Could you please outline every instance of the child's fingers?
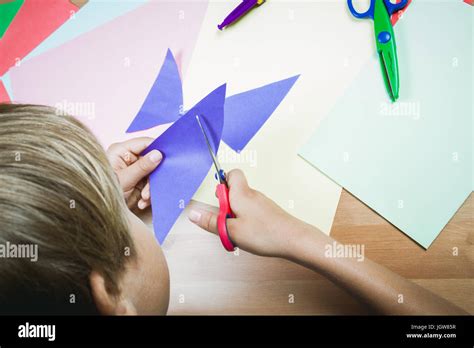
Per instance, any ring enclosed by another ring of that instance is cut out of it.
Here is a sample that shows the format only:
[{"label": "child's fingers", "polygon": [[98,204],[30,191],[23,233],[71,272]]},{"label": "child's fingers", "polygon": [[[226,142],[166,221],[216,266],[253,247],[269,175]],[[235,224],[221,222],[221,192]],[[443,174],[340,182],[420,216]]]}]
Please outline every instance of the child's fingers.
[{"label": "child's fingers", "polygon": [[[140,137],[121,142],[112,144],[107,150],[107,154],[111,162],[114,167],[118,166],[121,170],[124,167],[128,166],[137,161],[140,153],[144,150],[153,142],[153,138],[145,137]],[[117,162],[117,160],[123,161],[123,164]]]},{"label": "child's fingers", "polygon": [[214,213],[208,211],[198,210],[191,210],[188,217],[191,221],[200,227],[212,233],[216,234],[218,233],[217,224],[217,219],[218,215]]},{"label": "child's fingers", "polygon": [[137,205],[140,210],[143,210],[150,206],[151,204],[150,184],[148,180],[147,182],[143,188],[141,189],[140,196],[141,197]]},{"label": "child's fingers", "polygon": [[141,192],[135,188],[129,191],[125,194],[127,205],[129,209],[133,209],[136,208],[137,203],[141,198]]},{"label": "child's fingers", "polygon": [[106,153],[109,160],[112,166],[116,171],[125,168],[138,159],[138,157],[132,153],[124,147],[123,147],[121,143],[113,144],[108,148]]},{"label": "child's fingers", "polygon": [[140,157],[137,161],[126,168],[117,172],[118,177],[122,187],[125,191],[134,187],[142,180],[146,177],[158,166],[162,159],[162,155],[158,150],[153,150],[144,157]]},{"label": "child's fingers", "polygon": [[141,191],[141,196],[143,200],[150,200],[151,195],[150,190],[150,184],[148,181]]},{"label": "child's fingers", "polygon": [[227,181],[230,188],[232,190],[242,191],[249,190],[249,187],[244,173],[239,169],[232,169],[227,175]]},{"label": "child's fingers", "polygon": [[151,205],[151,201],[149,200],[139,199],[141,200],[139,200],[137,205],[140,210],[144,210],[145,209]]},{"label": "child's fingers", "polygon": [[115,169],[122,169],[126,167],[135,162],[138,158],[139,157],[128,150],[122,147],[116,147],[118,148],[110,147],[109,151],[107,153],[109,159],[111,163]]},{"label": "child's fingers", "polygon": [[152,143],[154,139],[149,137],[137,137],[139,138],[134,138],[121,143],[118,145],[122,145],[125,149],[129,151],[133,154],[138,156],[144,150]]}]

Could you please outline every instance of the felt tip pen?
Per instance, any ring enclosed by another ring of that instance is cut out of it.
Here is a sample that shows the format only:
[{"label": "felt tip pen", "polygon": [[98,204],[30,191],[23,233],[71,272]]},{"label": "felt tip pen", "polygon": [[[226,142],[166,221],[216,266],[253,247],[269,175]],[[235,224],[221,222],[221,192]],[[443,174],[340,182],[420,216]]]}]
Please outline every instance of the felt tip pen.
[{"label": "felt tip pen", "polygon": [[235,22],[242,17],[253,8],[257,6],[259,6],[265,2],[265,0],[243,0],[224,20],[219,26],[218,24],[218,29],[221,30],[231,24]]}]

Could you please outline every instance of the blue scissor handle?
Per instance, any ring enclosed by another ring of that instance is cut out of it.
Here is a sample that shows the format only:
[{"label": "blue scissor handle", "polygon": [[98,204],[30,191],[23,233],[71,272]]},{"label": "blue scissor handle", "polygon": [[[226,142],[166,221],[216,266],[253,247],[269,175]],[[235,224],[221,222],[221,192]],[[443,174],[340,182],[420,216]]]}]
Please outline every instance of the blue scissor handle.
[{"label": "blue scissor handle", "polygon": [[[354,17],[359,18],[370,18],[374,19],[374,14],[375,2],[376,0],[371,0],[370,6],[366,12],[359,12],[354,8],[353,4],[353,0],[347,0],[348,6],[351,13]],[[391,15],[407,6],[409,0],[402,0],[398,3],[393,3],[388,0],[383,0],[388,13]]]},{"label": "blue scissor handle", "polygon": [[[359,18],[374,18],[374,13],[375,1],[377,0],[371,0],[371,2],[369,8],[366,12],[359,12],[354,8],[353,4],[353,0],[347,0],[348,6],[351,13],[354,17]],[[388,1],[390,0],[386,0]]]},{"label": "blue scissor handle", "polygon": [[384,0],[385,5],[389,14],[391,15],[396,12],[402,9],[407,6],[409,0],[402,0],[398,3],[391,3],[390,0]]}]

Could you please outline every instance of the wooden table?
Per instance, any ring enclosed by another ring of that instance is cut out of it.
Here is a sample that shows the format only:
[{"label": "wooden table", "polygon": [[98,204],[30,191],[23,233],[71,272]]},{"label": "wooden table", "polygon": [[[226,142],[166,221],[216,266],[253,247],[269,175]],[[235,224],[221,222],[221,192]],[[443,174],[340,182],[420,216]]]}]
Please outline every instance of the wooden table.
[{"label": "wooden table", "polygon": [[[281,259],[257,257],[241,251],[237,255],[225,252],[217,237],[201,230],[188,222],[185,215],[189,207],[176,224],[163,246],[169,264],[171,279],[171,294],[169,314],[275,314],[369,314],[368,310],[345,292],[320,275],[304,268]],[[474,314],[474,209],[474,196],[471,195],[428,250],[426,251],[350,194],[343,190],[330,235],[342,243],[365,244],[365,256],[412,280]],[[200,206],[198,202],[192,202],[191,206]]]}]

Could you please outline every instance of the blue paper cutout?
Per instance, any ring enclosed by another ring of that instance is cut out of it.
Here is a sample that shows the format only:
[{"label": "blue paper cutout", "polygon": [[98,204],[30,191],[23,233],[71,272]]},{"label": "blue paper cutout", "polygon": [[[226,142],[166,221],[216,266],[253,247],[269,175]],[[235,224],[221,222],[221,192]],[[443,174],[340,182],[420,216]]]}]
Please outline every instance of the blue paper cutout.
[{"label": "blue paper cutout", "polygon": [[280,81],[252,90],[235,95],[227,98],[225,102],[225,119],[223,133],[223,138],[224,142],[237,152],[240,152],[254,136],[278,106],[299,77],[299,75]]},{"label": "blue paper cutout", "polygon": [[182,108],[183,98],[182,86],[178,68],[173,56],[170,50],[168,50],[164,63],[142,107],[127,131],[128,132],[133,132],[150,128],[156,126],[158,119],[162,124],[176,121]]},{"label": "blue paper cutout", "polygon": [[150,183],[154,230],[159,243],[163,242],[179,215],[197,190],[207,174],[212,164],[206,143],[196,120],[198,114],[211,139],[212,146],[216,153],[222,138],[232,148],[237,151],[242,150],[262,126],[278,106],[297,80],[299,75],[226,98],[226,85],[219,87],[203,99],[183,116],[179,115],[183,102],[182,84],[177,66],[172,53],[168,50],[164,63],[145,101],[126,132],[133,132],[172,122],[175,122],[144,151],[143,155],[155,149],[163,153],[164,158],[161,164],[150,176]]}]

